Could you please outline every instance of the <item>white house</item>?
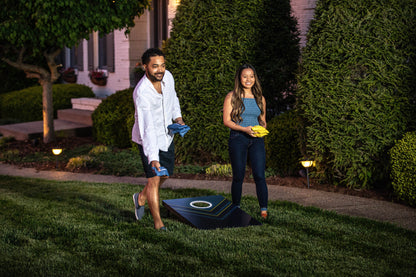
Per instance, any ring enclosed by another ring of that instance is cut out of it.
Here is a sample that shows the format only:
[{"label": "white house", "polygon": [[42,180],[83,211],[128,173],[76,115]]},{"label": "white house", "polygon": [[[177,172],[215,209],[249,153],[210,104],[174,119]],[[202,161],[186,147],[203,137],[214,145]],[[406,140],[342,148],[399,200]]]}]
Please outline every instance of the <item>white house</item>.
[{"label": "white house", "polygon": [[[79,45],[71,49],[67,48],[62,52],[60,58],[64,69],[70,67],[75,68],[77,75],[77,79],[76,83],[86,85],[92,88],[98,98],[103,98],[116,92],[116,91],[125,89],[135,85],[135,81],[134,70],[142,55],[145,50],[151,47],[161,47],[163,40],[166,40],[169,36],[172,21],[175,15],[176,9],[179,4],[180,0],[152,0],[152,9],[147,11],[140,17],[135,18],[135,26],[130,30],[130,34],[126,36],[124,30],[117,30],[104,36],[99,36],[98,32],[91,34],[89,39],[81,41]],[[92,82],[89,75],[92,70],[102,72],[107,76],[105,85],[97,85]]]},{"label": "white house", "polygon": [[[103,98],[118,91],[134,86],[136,82],[134,74],[134,70],[142,55],[145,50],[151,47],[161,47],[163,40],[165,40],[170,36],[171,22],[175,15],[177,6],[180,4],[180,0],[152,0],[152,11],[147,11],[139,18],[135,18],[135,27],[133,27],[127,37],[122,29],[122,31],[117,30],[109,34],[102,37],[97,33],[90,34],[90,40],[84,40],[76,47],[65,49],[61,55],[61,59],[64,69],[71,67],[76,69],[77,73],[77,83],[86,85],[92,88],[98,98]],[[306,42],[306,33],[310,22],[314,14],[314,10],[317,0],[291,0],[292,12],[293,16],[297,18],[300,35],[300,46],[303,47]],[[97,85],[92,82],[89,73],[95,69],[102,72],[107,76],[105,85]]]}]

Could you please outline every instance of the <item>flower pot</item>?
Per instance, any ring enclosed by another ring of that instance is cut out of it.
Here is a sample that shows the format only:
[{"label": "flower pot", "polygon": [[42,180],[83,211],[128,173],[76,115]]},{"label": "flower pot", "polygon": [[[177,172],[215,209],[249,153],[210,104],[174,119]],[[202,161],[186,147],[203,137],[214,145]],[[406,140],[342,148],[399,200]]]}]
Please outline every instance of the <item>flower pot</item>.
[{"label": "flower pot", "polygon": [[99,78],[91,76],[90,78],[93,84],[100,86],[105,86],[107,82],[107,77],[103,77]]},{"label": "flower pot", "polygon": [[62,75],[62,78],[65,82],[70,83],[76,83],[77,79],[77,75]]}]

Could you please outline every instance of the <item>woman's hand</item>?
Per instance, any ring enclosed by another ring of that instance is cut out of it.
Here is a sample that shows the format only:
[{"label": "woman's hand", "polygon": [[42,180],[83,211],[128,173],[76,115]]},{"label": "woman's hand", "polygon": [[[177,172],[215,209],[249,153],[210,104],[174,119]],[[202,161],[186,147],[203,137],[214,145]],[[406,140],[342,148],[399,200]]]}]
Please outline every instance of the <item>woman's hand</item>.
[{"label": "woman's hand", "polygon": [[252,126],[246,126],[248,127],[243,127],[243,132],[244,132],[251,136],[252,137],[256,137],[255,134],[256,133],[252,130]]}]

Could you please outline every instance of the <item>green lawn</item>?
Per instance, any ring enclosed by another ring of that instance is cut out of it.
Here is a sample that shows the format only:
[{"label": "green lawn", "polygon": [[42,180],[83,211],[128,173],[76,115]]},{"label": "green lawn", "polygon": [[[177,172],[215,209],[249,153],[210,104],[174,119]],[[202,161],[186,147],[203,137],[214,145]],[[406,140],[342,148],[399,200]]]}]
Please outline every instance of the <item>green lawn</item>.
[{"label": "green lawn", "polygon": [[[199,230],[180,222],[162,207],[162,213],[168,232],[154,231],[151,217],[148,212],[142,221],[136,223],[131,195],[138,190],[138,186],[127,184],[105,184],[74,182],[61,182],[4,176],[0,177],[0,276],[205,276],[377,276],[416,276],[416,233],[389,224],[345,216],[313,208],[307,208],[287,202],[271,201],[269,205],[270,219],[261,226],[211,230]],[[179,198],[218,194],[212,191],[190,189],[182,190],[161,189],[161,199]],[[256,198],[243,196],[242,209],[260,220]]]}]

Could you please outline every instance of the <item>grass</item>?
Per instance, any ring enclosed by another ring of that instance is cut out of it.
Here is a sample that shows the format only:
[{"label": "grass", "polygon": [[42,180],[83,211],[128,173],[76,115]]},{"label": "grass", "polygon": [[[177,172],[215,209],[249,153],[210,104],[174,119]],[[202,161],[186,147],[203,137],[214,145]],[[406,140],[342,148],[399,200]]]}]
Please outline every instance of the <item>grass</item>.
[{"label": "grass", "polygon": [[[63,182],[4,176],[0,176],[0,276],[196,276],[414,276],[416,272],[415,258],[416,254],[416,233],[385,223],[345,216],[311,207],[306,208],[293,203],[274,201],[269,202],[270,218],[260,226],[211,230],[199,230],[180,222],[162,207],[162,216],[169,232],[154,231],[152,219],[148,212],[140,223],[135,220],[131,195],[141,189],[138,185],[73,182]],[[161,189],[160,195],[162,199],[170,199],[218,194],[208,190],[185,189],[179,190]],[[253,197],[243,197],[241,208],[259,220],[257,199]]]}]

